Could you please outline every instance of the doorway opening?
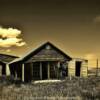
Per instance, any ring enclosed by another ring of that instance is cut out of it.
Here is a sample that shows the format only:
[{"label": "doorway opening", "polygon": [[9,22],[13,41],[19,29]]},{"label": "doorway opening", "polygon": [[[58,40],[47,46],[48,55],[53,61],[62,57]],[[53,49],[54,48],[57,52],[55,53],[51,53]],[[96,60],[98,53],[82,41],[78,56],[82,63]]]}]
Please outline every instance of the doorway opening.
[{"label": "doorway opening", "polygon": [[76,61],[75,66],[76,67],[75,70],[75,75],[79,77],[81,73],[81,62],[80,61]]},{"label": "doorway opening", "polygon": [[47,69],[48,71],[47,67],[48,68],[47,66],[48,62],[42,62],[42,79],[44,80],[48,78],[48,74]]}]

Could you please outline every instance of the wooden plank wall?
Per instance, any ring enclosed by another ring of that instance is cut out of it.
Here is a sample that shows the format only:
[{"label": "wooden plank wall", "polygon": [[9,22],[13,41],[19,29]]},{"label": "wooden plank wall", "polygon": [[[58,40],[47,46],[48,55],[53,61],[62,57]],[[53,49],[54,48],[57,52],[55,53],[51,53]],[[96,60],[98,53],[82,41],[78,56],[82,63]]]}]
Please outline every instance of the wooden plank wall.
[{"label": "wooden plank wall", "polygon": [[88,63],[86,61],[82,61],[82,65],[81,72],[81,76],[86,77],[89,75],[87,74],[88,72],[87,73],[88,68],[87,70],[88,66]]},{"label": "wooden plank wall", "polygon": [[68,64],[68,76],[75,76],[75,61],[70,61]]},{"label": "wooden plank wall", "polygon": [[87,74],[88,62],[87,62],[84,60],[79,59],[77,60],[78,59],[74,59],[68,63],[68,76],[75,76],[75,62],[77,61],[81,61],[81,69],[80,76],[83,77],[87,77]]}]

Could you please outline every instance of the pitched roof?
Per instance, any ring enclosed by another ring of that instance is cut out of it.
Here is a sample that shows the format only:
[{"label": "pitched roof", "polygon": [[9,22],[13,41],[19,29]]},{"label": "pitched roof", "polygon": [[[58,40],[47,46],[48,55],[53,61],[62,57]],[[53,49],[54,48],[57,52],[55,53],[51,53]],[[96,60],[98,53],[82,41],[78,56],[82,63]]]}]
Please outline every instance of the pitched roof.
[{"label": "pitched roof", "polygon": [[19,57],[11,55],[5,54],[0,54],[0,62],[3,63],[8,63],[12,61],[17,58]]},{"label": "pitched roof", "polygon": [[[62,55],[69,60],[73,59],[61,50],[56,47],[56,46],[49,42],[47,42],[45,43],[34,50],[33,50],[22,57],[14,60],[15,61],[10,62],[12,63],[20,61],[24,60],[23,61],[27,60],[32,56],[36,54],[41,50],[47,45],[49,45],[56,50]],[[50,53],[50,52],[49,51],[49,53]]]}]

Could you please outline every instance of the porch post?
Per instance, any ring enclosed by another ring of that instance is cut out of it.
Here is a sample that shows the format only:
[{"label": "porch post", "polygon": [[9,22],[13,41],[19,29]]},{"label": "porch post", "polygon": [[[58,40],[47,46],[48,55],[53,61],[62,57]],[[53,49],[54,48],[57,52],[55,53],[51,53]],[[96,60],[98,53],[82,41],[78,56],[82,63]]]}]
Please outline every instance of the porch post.
[{"label": "porch post", "polygon": [[42,62],[40,62],[40,78],[42,81]]},{"label": "porch post", "polygon": [[24,83],[24,64],[22,64],[22,80]]},{"label": "porch post", "polygon": [[58,68],[60,68],[60,62],[58,60]]},{"label": "porch post", "polygon": [[48,67],[47,65],[48,69],[47,67],[48,71],[48,79],[50,79],[50,63],[48,61]]},{"label": "porch post", "polygon": [[17,79],[17,72],[15,72],[15,79]]},{"label": "porch post", "polygon": [[2,76],[2,67],[4,66],[0,65],[0,76]]},{"label": "porch post", "polygon": [[57,68],[58,66],[57,74],[57,78],[59,78],[59,73],[60,75],[59,71],[60,65],[60,61],[58,61]]},{"label": "porch post", "polygon": [[9,66],[10,65],[6,64],[6,76],[9,76],[10,75],[10,71]]},{"label": "porch post", "polygon": [[31,71],[31,78],[33,78],[33,63],[30,63]]}]

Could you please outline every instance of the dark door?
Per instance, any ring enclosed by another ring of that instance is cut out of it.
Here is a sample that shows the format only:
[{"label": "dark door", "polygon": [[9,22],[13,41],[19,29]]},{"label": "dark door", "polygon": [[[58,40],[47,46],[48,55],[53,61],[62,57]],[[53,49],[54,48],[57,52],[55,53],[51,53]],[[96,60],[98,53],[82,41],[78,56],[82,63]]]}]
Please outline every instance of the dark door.
[{"label": "dark door", "polygon": [[75,74],[76,76],[80,76],[81,66],[81,62],[80,61],[76,61],[75,65],[76,69],[75,70]]},{"label": "dark door", "polygon": [[57,78],[57,74],[56,76],[57,72],[57,68],[55,67],[57,67],[55,62],[50,62],[50,78],[53,79]]},{"label": "dark door", "polygon": [[33,80],[40,80],[40,62],[34,62],[33,65]]},{"label": "dark door", "polygon": [[0,65],[1,67],[2,65],[2,75],[6,75],[6,66],[7,65],[4,64]]},{"label": "dark door", "polygon": [[31,65],[30,63],[25,63],[24,68],[24,74],[25,82],[30,82],[32,79],[32,75],[31,70],[32,72]]},{"label": "dark door", "polygon": [[47,70],[48,66],[46,65],[49,63],[45,62],[42,62],[42,78],[43,80],[48,78]]}]

